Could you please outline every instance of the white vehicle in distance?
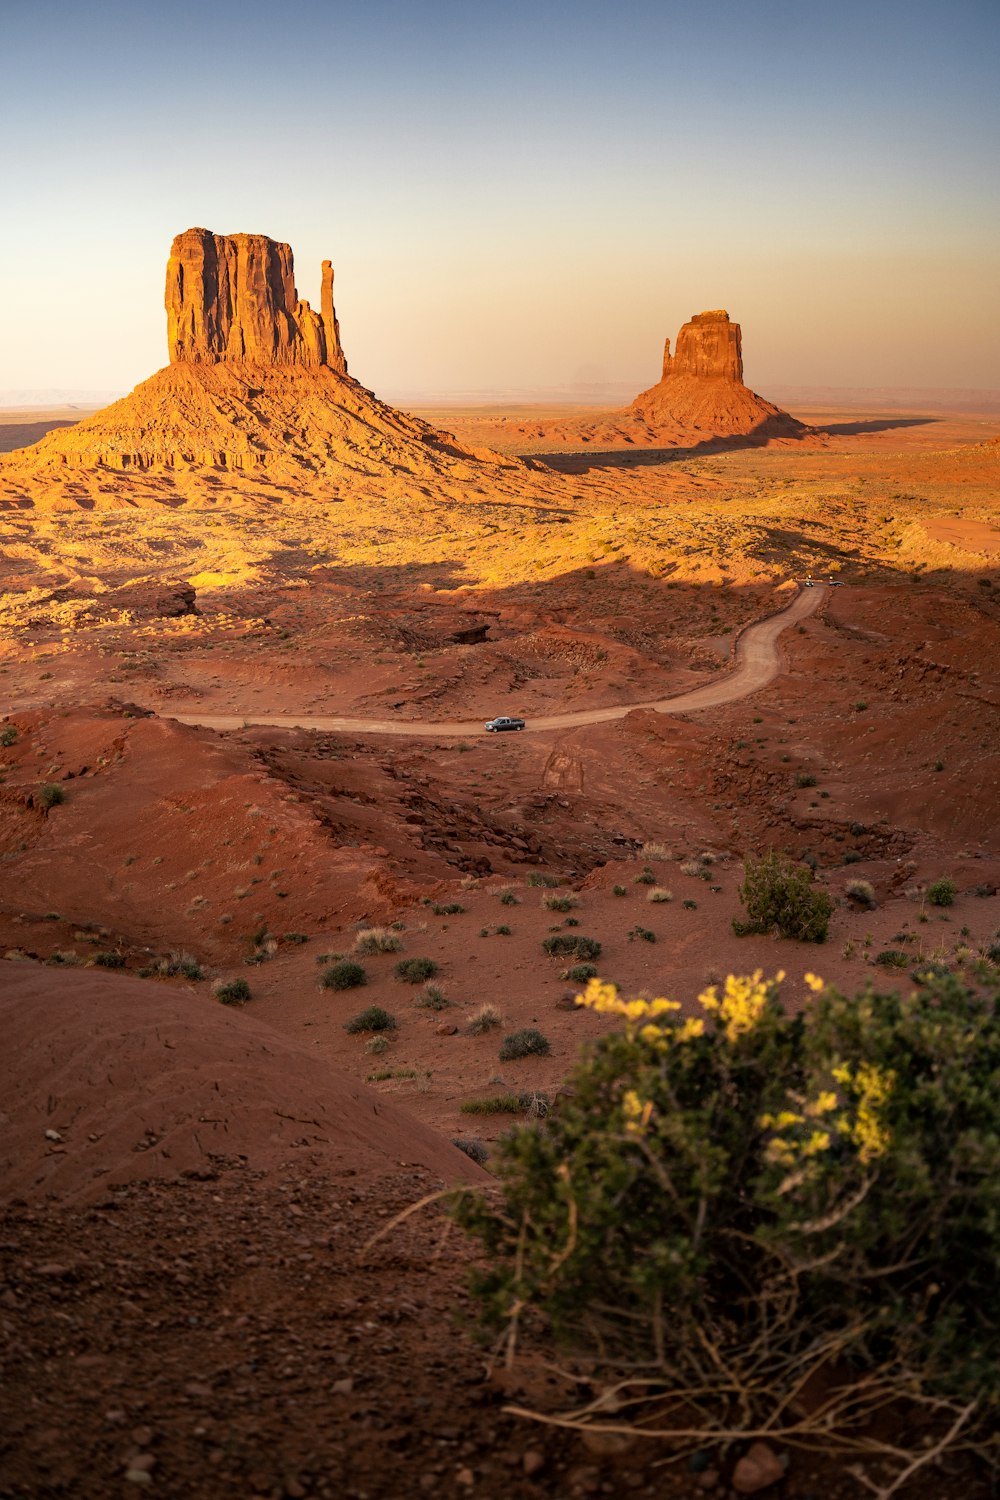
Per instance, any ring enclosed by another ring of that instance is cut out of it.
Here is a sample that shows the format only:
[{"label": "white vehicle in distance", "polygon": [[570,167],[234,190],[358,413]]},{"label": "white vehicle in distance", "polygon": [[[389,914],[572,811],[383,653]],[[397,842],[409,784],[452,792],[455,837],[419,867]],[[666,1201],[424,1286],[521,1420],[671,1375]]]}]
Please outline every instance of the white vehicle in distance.
[{"label": "white vehicle in distance", "polygon": [[499,732],[525,729],[525,720],[521,718],[505,716],[499,716],[486,723],[484,727],[487,732]]}]

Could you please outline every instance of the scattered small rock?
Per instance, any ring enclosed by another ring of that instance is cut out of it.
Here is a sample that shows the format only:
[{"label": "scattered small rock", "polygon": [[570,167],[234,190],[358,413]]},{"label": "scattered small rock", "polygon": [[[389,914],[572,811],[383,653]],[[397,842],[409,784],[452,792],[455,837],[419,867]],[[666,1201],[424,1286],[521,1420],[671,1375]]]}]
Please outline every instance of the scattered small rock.
[{"label": "scattered small rock", "polygon": [[527,1449],[522,1456],[521,1464],[525,1477],[532,1477],[541,1471],[545,1466],[545,1459],[543,1453],[536,1449]]},{"label": "scattered small rock", "polygon": [[787,1468],[787,1458],[780,1456],[766,1443],[756,1440],[744,1456],[739,1459],[733,1471],[732,1487],[739,1495],[750,1495],[767,1488],[783,1479]]}]

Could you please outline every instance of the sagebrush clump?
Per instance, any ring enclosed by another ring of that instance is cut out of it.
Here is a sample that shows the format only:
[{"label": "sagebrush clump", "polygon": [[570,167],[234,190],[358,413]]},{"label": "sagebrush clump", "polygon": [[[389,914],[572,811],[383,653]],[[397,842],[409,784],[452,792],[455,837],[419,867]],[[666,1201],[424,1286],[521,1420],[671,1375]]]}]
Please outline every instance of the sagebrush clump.
[{"label": "sagebrush clump", "polygon": [[415,957],[408,959],[400,960],[394,967],[395,977],[402,982],[416,984],[432,979],[438,973],[438,965],[434,960],[428,957]]},{"label": "sagebrush clump", "polygon": [[341,991],[367,984],[367,975],[363,966],[353,960],[342,959],[328,966],[320,977],[323,987],[337,991]]},{"label": "sagebrush clump", "polygon": [[796,865],[784,856],[772,852],[759,859],[747,856],[743,880],[738,892],[747,912],[747,921],[732,920],[735,935],[764,934],[777,930],[782,937],[817,943],[825,941],[833,905],[827,892],[814,884],[813,872],[806,866]]},{"label": "sagebrush clump", "polygon": [[367,1007],[344,1023],[344,1029],[350,1034],[367,1033],[380,1033],[398,1029],[398,1022],[394,1016],[382,1007],[375,1005]]},{"label": "sagebrush clump", "polygon": [[505,1037],[502,1043],[498,1054],[500,1061],[511,1061],[534,1055],[545,1056],[549,1054],[551,1049],[549,1041],[541,1032],[534,1028],[524,1028]]}]

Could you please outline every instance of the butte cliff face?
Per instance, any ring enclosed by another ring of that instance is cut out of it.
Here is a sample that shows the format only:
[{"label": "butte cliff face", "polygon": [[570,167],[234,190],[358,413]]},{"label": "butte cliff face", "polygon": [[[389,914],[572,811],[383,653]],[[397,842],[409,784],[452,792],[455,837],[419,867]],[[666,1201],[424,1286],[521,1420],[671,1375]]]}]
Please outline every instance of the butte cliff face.
[{"label": "butte cliff face", "polygon": [[740,324],[731,321],[725,309],[697,313],[681,328],[673,355],[668,337],[665,344],[662,375],[657,385],[641,393],[627,410],[630,416],[654,428],[667,429],[700,437],[741,435],[758,437],[795,436],[804,430],[798,421],[748,388],[743,381],[742,338]]},{"label": "butte cliff face", "polygon": [[219,235],[194,227],[175,237],[167,266],[165,300],[168,322],[168,342],[170,363],[280,365],[296,365],[312,368],[326,367],[345,375],[347,370],[333,304],[333,272],[331,262],[323,261],[321,308],[319,315],[296,292],[291,246],[254,234]]}]

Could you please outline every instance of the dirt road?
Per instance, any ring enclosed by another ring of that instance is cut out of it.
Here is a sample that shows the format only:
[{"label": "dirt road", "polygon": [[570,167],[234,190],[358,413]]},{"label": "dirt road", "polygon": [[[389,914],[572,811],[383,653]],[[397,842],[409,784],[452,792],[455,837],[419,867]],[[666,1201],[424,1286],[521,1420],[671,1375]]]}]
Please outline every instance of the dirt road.
[{"label": "dirt road", "polygon": [[[784,630],[815,612],[829,591],[825,585],[802,589],[786,610],[746,628],[738,639],[733,669],[722,678],[672,698],[532,718],[525,727],[528,732],[558,730],[616,720],[639,708],[672,714],[692,712],[744,698],[769,684],[782,668],[777,639]],[[423,722],[419,721],[341,717],[247,715],[233,716],[177,714],[169,716],[182,723],[222,730],[238,729],[250,724],[279,727],[416,737],[470,737],[485,734],[482,721]]]}]

